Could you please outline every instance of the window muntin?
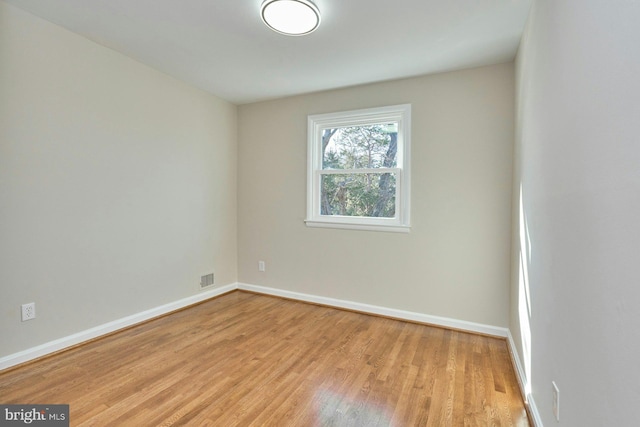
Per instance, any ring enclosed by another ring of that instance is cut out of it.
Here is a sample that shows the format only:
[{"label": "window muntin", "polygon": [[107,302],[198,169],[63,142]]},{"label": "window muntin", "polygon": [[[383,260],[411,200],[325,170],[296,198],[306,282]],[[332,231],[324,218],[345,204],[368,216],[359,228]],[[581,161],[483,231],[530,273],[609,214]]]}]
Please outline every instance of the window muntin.
[{"label": "window muntin", "polygon": [[410,105],[395,106],[308,116],[308,178],[307,225],[312,226],[407,232],[409,225],[409,171]]}]

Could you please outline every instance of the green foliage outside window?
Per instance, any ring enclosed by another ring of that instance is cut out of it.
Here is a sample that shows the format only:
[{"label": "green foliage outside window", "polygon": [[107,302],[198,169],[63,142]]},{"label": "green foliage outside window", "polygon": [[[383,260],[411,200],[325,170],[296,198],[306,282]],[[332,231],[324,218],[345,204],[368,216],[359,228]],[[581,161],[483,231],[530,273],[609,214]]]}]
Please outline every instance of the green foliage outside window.
[{"label": "green foliage outside window", "polygon": [[[393,218],[395,214],[396,176],[387,169],[396,167],[397,151],[397,123],[378,124],[328,129],[324,129],[322,136],[322,170],[344,170],[345,173],[324,173],[321,177],[321,215],[331,215]],[[370,170],[380,168],[380,172]]]}]

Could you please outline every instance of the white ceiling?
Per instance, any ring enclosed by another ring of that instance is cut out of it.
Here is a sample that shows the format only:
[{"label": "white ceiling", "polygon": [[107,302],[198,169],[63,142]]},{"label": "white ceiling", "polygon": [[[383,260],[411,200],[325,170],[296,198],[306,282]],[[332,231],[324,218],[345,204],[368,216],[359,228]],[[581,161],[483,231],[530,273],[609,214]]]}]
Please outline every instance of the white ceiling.
[{"label": "white ceiling", "polygon": [[265,27],[259,15],[261,0],[4,0],[7,2],[225,99],[238,104],[304,93],[510,61],[514,58],[525,23],[531,0],[315,0],[322,14],[322,22],[318,30],[308,36],[292,37],[278,34]]}]

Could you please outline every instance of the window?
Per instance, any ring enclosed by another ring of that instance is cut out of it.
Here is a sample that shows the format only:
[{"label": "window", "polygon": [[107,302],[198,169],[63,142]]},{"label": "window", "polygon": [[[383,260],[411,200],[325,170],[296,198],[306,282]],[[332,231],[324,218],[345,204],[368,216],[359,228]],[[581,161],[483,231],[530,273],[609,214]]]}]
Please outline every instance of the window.
[{"label": "window", "polygon": [[411,105],[403,105],[308,116],[308,148],[307,215],[306,222],[307,226],[402,232],[409,232],[410,173],[409,169],[410,126]]}]

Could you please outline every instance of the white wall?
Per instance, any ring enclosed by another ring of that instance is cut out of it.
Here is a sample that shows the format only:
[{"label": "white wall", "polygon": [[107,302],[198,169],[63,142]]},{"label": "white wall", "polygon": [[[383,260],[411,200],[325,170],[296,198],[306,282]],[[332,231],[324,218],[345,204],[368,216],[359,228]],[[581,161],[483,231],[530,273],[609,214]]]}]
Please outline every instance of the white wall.
[{"label": "white wall", "polygon": [[[552,381],[556,381],[561,392],[560,426],[621,426],[637,424],[637,408],[640,401],[640,307],[640,224],[640,46],[640,3],[633,1],[586,0],[580,1],[538,0],[534,4],[518,57],[517,77],[516,188],[522,187],[523,213],[526,224],[525,241],[515,246],[525,248],[523,281],[513,280],[511,330],[516,332],[523,362],[532,361],[530,379],[534,400],[545,425],[557,425],[552,413]],[[530,293],[530,312],[521,310],[518,302],[525,289],[527,283]],[[526,351],[520,338],[531,335],[531,351]]]},{"label": "white wall", "polygon": [[[239,280],[246,283],[504,327],[508,325],[511,181],[512,171],[514,80],[513,63],[320,93],[239,106],[239,241]],[[412,231],[408,234],[309,228],[304,223],[306,204],[306,137],[307,115],[404,103],[412,103]],[[267,272],[258,273],[258,260],[266,261]]]},{"label": "white wall", "polygon": [[[0,1],[0,357],[119,318],[198,293],[200,275],[215,272],[217,286],[236,282],[236,197],[237,116],[236,107]],[[24,323],[20,322],[20,304],[36,302],[37,319]]]}]

